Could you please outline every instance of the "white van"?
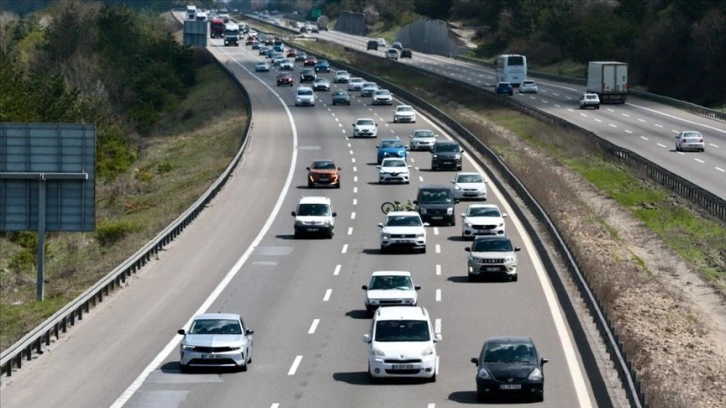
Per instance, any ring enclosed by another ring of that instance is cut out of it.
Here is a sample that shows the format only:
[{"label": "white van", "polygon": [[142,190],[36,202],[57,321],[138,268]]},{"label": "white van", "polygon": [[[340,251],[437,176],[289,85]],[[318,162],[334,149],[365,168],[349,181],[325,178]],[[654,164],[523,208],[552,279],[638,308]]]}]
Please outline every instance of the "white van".
[{"label": "white van", "polygon": [[363,341],[369,345],[368,360],[368,370],[370,382],[374,383],[383,378],[420,378],[435,383],[439,365],[436,344],[442,340],[441,333],[435,333],[428,312],[424,307],[414,306],[391,306],[383,308],[378,308],[374,314],[371,326],[370,333],[363,335]]}]

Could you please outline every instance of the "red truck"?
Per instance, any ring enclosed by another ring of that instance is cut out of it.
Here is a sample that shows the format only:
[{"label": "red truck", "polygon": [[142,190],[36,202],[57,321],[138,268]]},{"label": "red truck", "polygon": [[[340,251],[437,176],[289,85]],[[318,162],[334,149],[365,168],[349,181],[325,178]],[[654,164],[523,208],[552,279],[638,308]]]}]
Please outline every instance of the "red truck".
[{"label": "red truck", "polygon": [[219,18],[214,18],[210,24],[210,34],[211,38],[223,38],[225,31],[225,24],[223,19]]}]

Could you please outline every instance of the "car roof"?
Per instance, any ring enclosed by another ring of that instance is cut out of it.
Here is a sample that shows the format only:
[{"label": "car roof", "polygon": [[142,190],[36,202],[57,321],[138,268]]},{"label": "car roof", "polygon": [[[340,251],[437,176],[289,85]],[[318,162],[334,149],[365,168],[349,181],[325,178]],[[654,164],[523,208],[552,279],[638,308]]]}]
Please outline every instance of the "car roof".
[{"label": "car roof", "polygon": [[437,183],[424,183],[419,186],[419,190],[424,189],[439,189],[443,188],[448,189],[450,190],[451,188],[449,184]]},{"label": "car roof", "polygon": [[456,176],[467,175],[480,175],[480,173],[476,172],[458,172]]},{"label": "car roof", "polygon": [[299,91],[304,90],[308,90],[310,91],[314,90],[310,87],[306,86],[301,86],[296,89]]},{"label": "car roof", "polygon": [[489,203],[485,204],[481,203],[476,203],[478,204],[470,204],[468,208],[468,209],[473,208],[494,208],[499,209],[499,206],[496,204]]},{"label": "car roof", "polygon": [[415,216],[419,218],[420,218],[420,214],[418,212],[414,211],[391,211],[386,214],[386,216]]},{"label": "car roof", "polygon": [[510,238],[506,236],[486,235],[476,235],[474,239],[475,241],[492,240],[506,241],[510,241]]},{"label": "car roof", "polygon": [[422,306],[387,306],[389,307],[378,308],[375,314],[375,320],[428,320],[429,316],[427,310]]},{"label": "car roof", "polygon": [[412,106],[410,105],[399,105],[395,107],[397,108],[395,109],[404,108],[412,108]]},{"label": "car roof", "polygon": [[436,141],[436,144],[454,144],[459,145],[459,143],[457,141],[453,140],[440,140]]},{"label": "car roof", "polygon": [[357,117],[356,122],[363,120],[370,120],[375,122],[376,121],[372,118],[367,118],[368,117],[364,118],[358,118]]},{"label": "car roof", "polygon": [[299,204],[330,204],[332,200],[328,197],[322,196],[304,196],[299,199]]},{"label": "car roof", "polygon": [[387,270],[383,271],[374,271],[371,276],[411,276],[411,272],[405,271],[394,271]]},{"label": "car roof", "polygon": [[484,343],[500,343],[519,342],[530,343],[534,344],[531,338],[526,336],[493,336],[486,339]]},{"label": "car roof", "polygon": [[381,139],[381,142],[392,141],[400,142],[401,141],[400,138],[396,137],[392,138],[385,138]]},{"label": "car roof", "polygon": [[233,320],[240,320],[240,315],[231,313],[207,313],[203,314],[195,315],[194,320],[212,320],[216,319]]}]

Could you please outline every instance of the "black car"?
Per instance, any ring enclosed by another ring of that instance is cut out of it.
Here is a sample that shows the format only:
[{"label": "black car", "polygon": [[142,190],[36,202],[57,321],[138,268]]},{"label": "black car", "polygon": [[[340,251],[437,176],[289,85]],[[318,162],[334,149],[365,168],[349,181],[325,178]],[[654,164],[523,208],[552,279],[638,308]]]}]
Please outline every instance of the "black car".
[{"label": "black car", "polygon": [[332,100],[331,104],[334,105],[341,104],[346,105],[350,105],[350,96],[347,91],[342,90],[338,90],[340,91],[335,91],[332,95]]},{"label": "black car", "polygon": [[404,48],[400,53],[400,58],[412,58],[412,50],[409,48]]},{"label": "black car", "polygon": [[314,67],[315,72],[330,72],[331,66],[330,68],[330,63],[326,60],[318,60]]},{"label": "black car", "polygon": [[446,140],[439,140],[441,141],[436,141],[432,149],[431,169],[434,170],[445,168],[460,170],[462,169],[462,154],[464,150],[461,147],[456,141]]},{"label": "black car", "polygon": [[416,200],[414,202],[417,211],[420,215],[423,221],[431,224],[452,225],[456,225],[455,204],[460,202],[454,198],[452,188],[446,184],[421,184],[418,189]]},{"label": "black car", "polygon": [[512,96],[513,94],[513,87],[511,83],[507,82],[498,82],[498,83],[495,88],[495,93],[498,94],[504,94]]},{"label": "black car", "polygon": [[369,40],[367,43],[367,50],[378,50],[378,42],[375,40]]},{"label": "black car", "polygon": [[301,71],[300,77],[300,81],[301,83],[306,82],[313,82],[317,77],[313,69],[305,69]]},{"label": "black car", "polygon": [[549,360],[540,357],[531,338],[518,336],[489,337],[483,345],[479,356],[472,358],[471,362],[477,365],[476,377],[477,399],[482,402],[492,397],[507,397],[516,396],[525,398],[535,402],[540,402],[544,400],[543,388],[544,382],[543,366]]},{"label": "black car", "polygon": [[303,62],[307,58],[307,54],[303,52],[298,52],[295,57],[295,62]]}]

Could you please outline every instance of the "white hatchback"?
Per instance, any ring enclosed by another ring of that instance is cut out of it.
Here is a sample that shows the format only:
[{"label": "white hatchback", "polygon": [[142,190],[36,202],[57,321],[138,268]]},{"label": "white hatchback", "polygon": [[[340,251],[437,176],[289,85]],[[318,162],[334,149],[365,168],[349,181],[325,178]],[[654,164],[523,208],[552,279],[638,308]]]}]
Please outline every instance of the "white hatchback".
[{"label": "white hatchback", "polygon": [[486,200],[487,196],[487,191],[486,182],[480,174],[476,172],[459,172],[452,181],[454,186],[453,190],[454,198],[460,200]]},{"label": "white hatchback", "polygon": [[348,90],[351,91],[360,91],[363,85],[366,81],[362,78],[358,77],[353,77],[349,79],[348,84]]},{"label": "white hatchback", "polygon": [[417,292],[421,287],[413,284],[411,273],[407,271],[375,271],[372,275],[368,285],[363,285],[362,289],[366,292],[364,301],[367,312],[371,315],[378,307],[387,306],[416,306],[417,302]]},{"label": "white hatchback", "polygon": [[379,183],[391,183],[395,182],[409,184],[410,180],[410,175],[409,168],[411,167],[404,158],[384,158],[379,166],[377,166],[379,170]]},{"label": "white hatchback", "polygon": [[471,204],[466,212],[461,214],[462,220],[462,232],[461,234],[463,239],[471,239],[479,235],[494,235],[503,236],[505,233],[505,219],[508,215],[502,212],[496,204]]}]

